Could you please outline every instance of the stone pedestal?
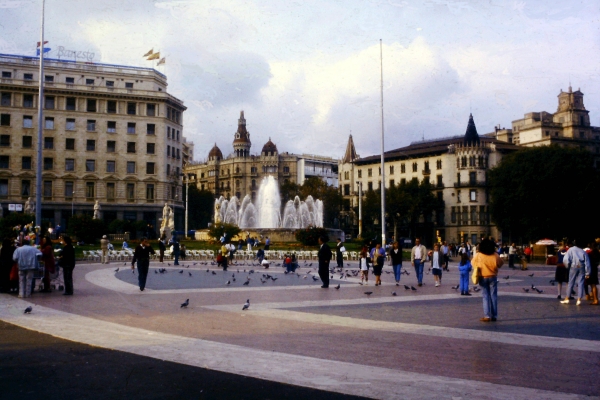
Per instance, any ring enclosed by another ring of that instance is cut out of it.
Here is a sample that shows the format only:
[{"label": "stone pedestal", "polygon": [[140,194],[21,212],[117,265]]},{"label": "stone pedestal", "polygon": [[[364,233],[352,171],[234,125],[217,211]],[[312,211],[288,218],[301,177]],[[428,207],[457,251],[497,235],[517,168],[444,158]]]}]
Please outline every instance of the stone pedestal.
[{"label": "stone pedestal", "polygon": [[164,234],[165,239],[165,243],[168,243],[172,236],[172,230],[168,226],[160,229],[160,232],[161,238]]}]

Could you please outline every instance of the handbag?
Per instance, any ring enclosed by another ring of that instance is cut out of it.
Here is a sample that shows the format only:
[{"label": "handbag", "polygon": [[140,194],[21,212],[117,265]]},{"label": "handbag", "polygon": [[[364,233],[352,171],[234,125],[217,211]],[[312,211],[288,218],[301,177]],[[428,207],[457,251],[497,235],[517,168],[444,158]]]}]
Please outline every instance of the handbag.
[{"label": "handbag", "polygon": [[19,279],[19,275],[18,264],[16,263],[15,262],[12,266],[9,277],[10,282],[11,281],[18,281]]},{"label": "handbag", "polygon": [[473,284],[477,284],[479,283],[479,279],[481,275],[480,268],[472,264],[472,271],[471,280]]}]

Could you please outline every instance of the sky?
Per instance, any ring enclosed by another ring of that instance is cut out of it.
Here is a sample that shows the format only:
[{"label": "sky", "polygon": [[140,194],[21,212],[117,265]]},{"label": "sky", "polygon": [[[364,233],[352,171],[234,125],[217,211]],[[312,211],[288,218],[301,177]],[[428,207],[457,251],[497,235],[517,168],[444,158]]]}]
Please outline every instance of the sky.
[{"label": "sky", "polygon": [[[195,144],[195,160],[204,161],[215,142],[225,155],[232,153],[232,143],[240,111],[244,110],[252,143],[251,153],[258,153],[270,137],[280,152],[315,154],[342,158],[351,133],[358,153],[364,157],[381,152],[381,64],[383,68],[383,97],[385,150],[391,150],[417,141],[464,134],[472,112],[479,134],[492,132],[497,124],[508,127],[527,112],[556,111],[559,90],[581,89],[593,126],[600,126],[600,2],[596,0],[569,1],[431,0],[314,0],[292,1],[268,0],[175,0],[105,0],[94,2],[67,0],[46,0],[45,39],[49,41],[50,57],[57,57],[57,46],[95,53],[94,61],[143,67],[155,66],[141,57],[152,48],[166,58],[166,64],[155,68],[168,76],[168,92],[185,102],[184,135]],[[0,0],[0,53],[33,55],[40,36],[41,0]],[[383,56],[380,64],[380,38]]]}]

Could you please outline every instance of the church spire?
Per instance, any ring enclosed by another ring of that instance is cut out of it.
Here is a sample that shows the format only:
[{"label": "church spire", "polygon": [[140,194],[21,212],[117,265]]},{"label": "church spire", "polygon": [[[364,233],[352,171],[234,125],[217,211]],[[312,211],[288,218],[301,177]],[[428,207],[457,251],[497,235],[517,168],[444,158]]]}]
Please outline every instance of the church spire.
[{"label": "church spire", "polygon": [[358,158],[353,141],[352,135],[350,134],[344,157],[343,156],[342,162],[345,163],[349,163]]},{"label": "church spire", "polygon": [[464,144],[467,145],[473,145],[478,144],[480,143],[480,139],[476,129],[472,114],[470,114],[467,128],[464,139]]},{"label": "church spire", "polygon": [[235,154],[239,157],[248,157],[250,154],[251,141],[250,140],[250,134],[246,128],[246,121],[244,117],[244,113],[243,109],[240,113],[240,117],[238,120],[238,128],[235,134],[233,144]]}]

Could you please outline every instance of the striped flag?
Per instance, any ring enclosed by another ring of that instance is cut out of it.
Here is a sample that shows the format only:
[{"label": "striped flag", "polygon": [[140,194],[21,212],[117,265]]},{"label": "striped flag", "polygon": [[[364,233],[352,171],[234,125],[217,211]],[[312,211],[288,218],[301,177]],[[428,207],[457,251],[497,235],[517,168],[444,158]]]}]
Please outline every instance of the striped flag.
[{"label": "striped flag", "polygon": [[[142,56],[145,57],[149,56],[153,54],[153,49],[151,49],[151,50],[147,52],[147,53]],[[38,45],[39,47],[39,44]]]},{"label": "striped flag", "polygon": [[147,59],[148,60],[160,59],[160,52],[156,52],[158,53],[154,53],[150,55]]}]

